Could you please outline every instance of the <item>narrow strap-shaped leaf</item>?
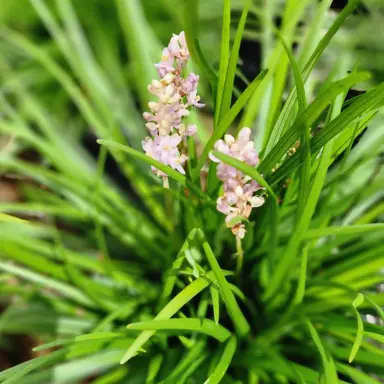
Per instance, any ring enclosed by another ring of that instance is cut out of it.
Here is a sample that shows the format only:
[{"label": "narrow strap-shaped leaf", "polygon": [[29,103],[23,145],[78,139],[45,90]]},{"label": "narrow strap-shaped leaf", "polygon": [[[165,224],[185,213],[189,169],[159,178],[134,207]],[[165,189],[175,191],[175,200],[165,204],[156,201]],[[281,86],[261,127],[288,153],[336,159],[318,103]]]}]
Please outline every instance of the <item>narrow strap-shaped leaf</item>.
[{"label": "narrow strap-shaped leaf", "polygon": [[[289,241],[281,257],[278,262],[269,284],[265,293],[265,299],[270,299],[277,292],[283,281],[288,279],[291,272],[291,267],[300,248],[303,236],[304,233],[308,230],[310,222],[315,211],[324,183],[328,169],[330,159],[333,152],[332,148],[333,142],[329,142],[323,149],[313,180],[311,188],[311,192],[306,201],[303,213],[299,221],[294,229]],[[327,121],[331,120],[340,113],[341,108],[345,95],[341,94],[336,100],[332,108],[328,114]]]},{"label": "narrow strap-shaped leaf", "polygon": [[214,317],[215,323],[217,324],[219,323],[220,315],[220,310],[219,291],[214,287],[210,287],[212,302]]},{"label": "narrow strap-shaped leaf", "polygon": [[37,284],[43,285],[52,289],[58,292],[64,296],[73,300],[80,304],[85,305],[90,307],[94,307],[93,302],[79,290],[69,285],[34,272],[33,272],[28,269],[22,268],[18,266],[9,264],[4,262],[0,262],[0,269],[7,272],[26,280],[31,281]]},{"label": "narrow strap-shaped leaf", "polygon": [[202,49],[198,40],[195,37],[194,42],[195,46],[196,54],[200,63],[200,66],[207,77],[210,81],[211,83],[212,89],[215,89],[216,84],[217,80],[217,75],[214,70],[210,67],[206,58],[203,53]]},{"label": "narrow strap-shaped leaf", "polygon": [[214,156],[221,160],[225,163],[232,166],[253,178],[256,181],[270,193],[272,197],[274,197],[277,201],[277,198],[271,187],[269,185],[261,175],[257,169],[252,167],[241,161],[232,157],[227,155],[220,152],[214,151]]},{"label": "narrow strap-shaped leaf", "polygon": [[337,117],[326,127],[322,130],[310,141],[314,151],[318,150],[327,142],[341,131],[341,127],[344,127],[350,124],[355,120],[373,108],[378,107],[384,98],[384,82],[383,82],[359,98],[356,102],[352,104]]},{"label": "narrow strap-shaped leaf", "polygon": [[151,359],[151,360],[148,367],[148,373],[147,375],[145,384],[151,384],[155,383],[155,380],[160,370],[162,363],[164,359],[164,355],[160,354],[159,354],[155,356]]},{"label": "narrow strap-shaped leaf", "polygon": [[221,43],[220,56],[220,60],[218,78],[217,90],[215,106],[215,122],[214,126],[217,127],[218,125],[220,115],[222,100],[224,92],[225,83],[227,72],[229,59],[230,41],[230,33],[231,11],[231,0],[224,0],[223,13],[222,28]]},{"label": "narrow strap-shaped leaf", "polygon": [[237,343],[236,337],[232,336],[226,345],[223,353],[221,357],[219,362],[213,371],[204,383],[205,384],[218,384],[224,377],[228,369],[234,355],[236,351]]},{"label": "narrow strap-shaped leaf", "polygon": [[26,223],[29,221],[22,219],[21,219],[17,217],[0,212],[0,222],[15,223]]},{"label": "narrow strap-shaped leaf", "polygon": [[57,351],[54,351],[47,355],[41,356],[36,358],[20,364],[16,366],[0,372],[0,380],[4,380],[1,384],[15,384],[20,383],[20,379],[36,369],[41,368],[65,359],[66,354],[68,353],[68,349],[63,348]]},{"label": "narrow strap-shaped leaf", "polygon": [[295,296],[292,302],[294,306],[301,304],[303,300],[305,293],[306,278],[307,272],[308,249],[308,248],[309,247],[305,246],[302,251],[302,256],[299,276],[297,289],[296,290]]},{"label": "narrow strap-shaped leaf", "polygon": [[298,118],[291,128],[284,134],[276,145],[261,163],[259,167],[261,173],[267,173],[277,164],[288,150],[300,136],[301,132],[303,132],[303,126],[310,126],[314,123],[329,104],[340,94],[345,92],[353,85],[362,81],[367,80],[370,76],[367,72],[361,72],[363,73],[354,74],[333,83],[318,96],[305,110]]},{"label": "narrow strap-shaped leaf", "polygon": [[[302,126],[303,131],[300,136],[301,139],[300,144],[300,151],[301,163],[299,183],[299,195],[296,216],[298,221],[302,214],[310,185],[311,156],[310,143],[310,126],[306,125]],[[299,67],[294,57],[290,48],[286,44],[282,36],[279,35],[281,41],[287,53],[292,67],[295,81],[295,87],[297,92],[298,104],[298,114],[301,115],[307,106],[306,96],[305,91],[303,78],[302,78]]]},{"label": "narrow strap-shaped leaf", "polygon": [[288,57],[291,64],[295,82],[295,86],[297,94],[298,104],[298,110],[300,115],[304,111],[307,105],[306,97],[303,78],[300,72],[300,70],[295,58],[293,55],[292,51],[288,46],[283,37],[277,29],[275,32],[280,40],[286,52]]},{"label": "narrow strap-shaped leaf", "polygon": [[327,384],[339,384],[337,373],[332,358],[328,358],[327,354],[319,336],[315,328],[309,320],[306,320],[306,323],[309,330],[311,336],[318,350],[322,360],[325,378]]},{"label": "narrow strap-shaped leaf", "polygon": [[219,139],[224,135],[226,131],[235,119],[248,100],[258,87],[265,77],[267,70],[264,70],[257,76],[241,95],[225,116],[221,119],[216,130],[213,133],[200,156],[196,167],[193,172],[192,176],[192,180],[197,180],[200,176],[200,172],[206,161],[210,152],[214,146],[215,142]]},{"label": "narrow strap-shaped leaf", "polygon": [[364,300],[364,296],[360,293],[359,292],[352,304],[356,316],[357,322],[357,331],[355,340],[353,345],[348,359],[349,363],[351,363],[354,359],[360,347],[363,340],[364,332],[364,325],[361,317],[357,309],[363,302]]},{"label": "narrow strap-shaped leaf", "polygon": [[126,48],[130,56],[136,58],[132,62],[132,66],[138,86],[138,91],[143,109],[147,108],[147,104],[151,100],[151,96],[147,88],[148,86],[156,76],[156,72],[153,61],[153,52],[161,52],[161,48],[152,30],[145,17],[142,2],[138,0],[115,0],[121,25],[125,35]]},{"label": "narrow strap-shaped leaf", "polygon": [[193,193],[202,198],[211,201],[209,197],[202,192],[201,190],[188,180],[187,181],[186,177],[172,168],[156,160],[151,157],[132,148],[112,141],[99,139],[97,142],[110,148],[118,149],[123,151],[134,157],[147,163],[152,166],[153,166],[167,174],[168,176],[177,181],[184,186],[189,188]]},{"label": "narrow strap-shaped leaf", "polygon": [[[176,257],[176,258],[172,265],[172,269],[176,271],[180,269],[184,261],[185,257],[185,252],[191,245],[191,244],[195,239],[197,232],[196,228],[192,230],[187,237]],[[164,306],[166,301],[170,296],[173,290],[174,286],[176,282],[176,275],[170,274],[167,278],[164,287],[160,302],[160,306]]]},{"label": "narrow strap-shaped leaf", "polygon": [[[187,303],[204,289],[210,285],[214,276],[213,272],[209,272],[203,277],[201,277],[195,280],[185,288],[166,305],[159,313],[153,320],[165,320],[170,318],[176,313]],[[130,346],[124,355],[121,360],[121,364],[125,363],[137,354],[139,350],[152,336],[156,332],[151,330],[143,331]]]},{"label": "narrow strap-shaped leaf", "polygon": [[223,92],[223,96],[222,101],[220,112],[220,118],[224,116],[229,111],[232,98],[234,83],[239,56],[239,51],[242,38],[247,17],[249,8],[253,0],[245,0],[244,7],[240,19],[234,40],[228,65]]},{"label": "narrow strap-shaped leaf", "polygon": [[124,337],[127,337],[127,335],[122,333],[112,332],[96,332],[94,333],[86,334],[72,338],[63,339],[59,339],[52,342],[46,343],[33,348],[33,351],[38,352],[42,351],[56,347],[70,344],[78,342],[84,342],[92,340],[97,340],[106,339],[106,340]]},{"label": "narrow strap-shaped leaf", "polygon": [[233,293],[228,283],[222,270],[219,265],[213,252],[210,246],[205,239],[203,243],[203,248],[206,254],[207,258],[212,270],[216,277],[224,303],[228,311],[228,313],[235,326],[237,333],[242,337],[246,336],[250,332],[250,327],[242,312],[237,303]]},{"label": "narrow strap-shaped leaf", "polygon": [[376,333],[364,331],[364,336],[368,337],[381,343],[384,344],[384,335]]},{"label": "narrow strap-shaped leaf", "polygon": [[84,94],[72,79],[69,74],[65,71],[41,48],[37,46],[20,34],[11,30],[3,29],[2,32],[2,36],[8,41],[21,49],[30,56],[42,64],[60,83],[76,104],[89,124],[93,126],[97,131],[100,136],[107,133],[102,121],[87,99]]},{"label": "narrow strap-shaped leaf", "polygon": [[384,224],[380,223],[376,223],[374,224],[353,225],[349,226],[334,226],[316,229],[311,229],[307,231],[305,235],[304,234],[305,239],[310,239],[328,236],[347,235],[357,235],[362,236],[363,234],[368,232],[383,231],[384,235]]},{"label": "narrow strap-shaped leaf", "polygon": [[[354,11],[360,0],[351,0],[343,9],[317,46],[315,50],[307,62],[302,72],[302,76],[305,82],[309,76],[312,70],[323,52],[347,17]],[[272,131],[266,148],[265,153],[268,154],[278,141],[281,135],[285,132],[297,98],[296,87],[290,93],[277,121]]]},{"label": "narrow strap-shaped leaf", "polygon": [[384,320],[384,311],[380,306],[375,303],[373,299],[369,296],[365,295],[366,302],[367,300],[375,309],[380,317],[383,322]]},{"label": "narrow strap-shaped leaf", "polygon": [[97,292],[91,284],[89,278],[85,278],[85,277],[75,266],[68,264],[66,266],[66,270],[70,279],[70,282],[75,286],[76,286],[94,302],[96,307],[101,308],[107,311],[111,311],[116,310],[117,304],[105,297],[103,297],[99,294]]},{"label": "narrow strap-shaped leaf", "polygon": [[2,252],[5,257],[10,260],[13,260],[23,265],[32,270],[48,275],[53,278],[63,281],[68,281],[68,277],[63,266],[49,260],[45,257],[36,252],[32,252],[23,248],[18,249],[15,253],[15,247],[12,243],[8,243],[2,239]]},{"label": "narrow strap-shaped leaf", "polygon": [[208,78],[211,83],[212,89],[214,88],[217,77],[215,73],[209,65],[202,51],[198,40],[199,32],[199,1],[185,1],[183,6],[184,22],[184,28],[189,52],[190,52],[192,59],[199,67],[202,73]]},{"label": "narrow strap-shaped leaf", "polygon": [[[269,176],[268,180],[271,185],[274,185],[281,180],[288,176],[299,166],[301,161],[299,152],[295,154],[284,162],[277,170],[277,171]],[[352,109],[348,114],[344,110],[341,115],[345,114],[344,117],[349,120],[344,121],[340,121],[337,130],[338,131],[334,130],[333,135],[328,137],[328,140],[330,140],[344,129],[346,129],[348,125],[344,125],[349,121],[350,114],[354,112]],[[365,117],[359,125],[358,132],[359,132],[375,117],[375,113],[371,112]],[[311,151],[312,155],[316,154],[320,150],[321,146],[314,142],[314,137],[311,141]],[[324,129],[325,130],[329,129],[327,125]],[[355,107],[358,108],[358,106]]]},{"label": "narrow strap-shaped leaf", "polygon": [[350,365],[344,364],[337,362],[336,361],[336,366],[339,372],[340,372],[348,376],[357,384],[380,384],[380,382],[363,372],[361,370]]},{"label": "narrow strap-shaped leaf", "polygon": [[206,347],[206,340],[198,340],[183,357],[173,371],[163,380],[158,384],[177,384],[180,382],[180,378],[190,366],[204,354],[204,350]]},{"label": "narrow strap-shaped leaf", "polygon": [[119,143],[108,140],[99,139],[97,141],[99,144],[107,146],[107,147],[121,150],[136,158],[145,162],[150,165],[155,167],[165,173],[170,177],[182,184],[184,186],[186,186],[186,178],[181,174],[175,170],[168,166],[143,153],[140,152],[128,146],[123,145]]},{"label": "narrow strap-shaped leaf", "polygon": [[221,342],[223,342],[229,338],[232,333],[222,326],[209,319],[189,318],[184,318],[180,319],[156,320],[149,321],[145,321],[129,324],[126,328],[133,330],[149,330],[158,331],[162,330],[169,331],[181,331],[196,332],[208,335],[216,339]]}]

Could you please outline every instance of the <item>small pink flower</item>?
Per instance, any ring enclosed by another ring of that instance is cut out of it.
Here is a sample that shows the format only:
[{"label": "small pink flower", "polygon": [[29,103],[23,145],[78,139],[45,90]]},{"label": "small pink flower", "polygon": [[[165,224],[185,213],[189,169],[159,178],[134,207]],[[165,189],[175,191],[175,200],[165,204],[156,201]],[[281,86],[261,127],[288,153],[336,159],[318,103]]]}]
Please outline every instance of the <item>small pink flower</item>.
[{"label": "small pink flower", "polygon": [[217,168],[217,176],[221,181],[225,181],[236,178],[237,174],[238,176],[238,171],[234,168],[228,165],[221,163],[220,163]]},{"label": "small pink flower", "polygon": [[237,225],[236,225],[231,228],[232,232],[237,238],[242,239],[245,237],[246,231],[244,224],[239,224]]},{"label": "small pink flower", "polygon": [[187,78],[182,80],[181,85],[181,90],[185,93],[183,94],[188,94],[191,92],[195,91],[197,88],[198,82],[200,77],[192,73],[190,73]]},{"label": "small pink flower", "polygon": [[217,203],[216,207],[218,211],[224,214],[229,214],[230,210],[230,206],[228,202],[226,197],[223,196],[218,198],[216,203]]},{"label": "small pink flower", "polygon": [[199,104],[200,98],[201,97],[197,95],[197,90],[195,90],[187,94],[187,100],[189,105],[194,106],[200,108],[204,107],[205,105],[206,104],[200,103]]},{"label": "small pink flower", "polygon": [[196,125],[192,124],[190,124],[189,126],[188,124],[185,134],[187,136],[194,136],[196,134],[197,130],[197,129]]},{"label": "small pink flower", "polygon": [[162,59],[160,63],[156,64],[155,65],[159,75],[162,79],[164,77],[169,73],[173,73],[174,69],[173,64],[174,64],[174,60],[173,56],[171,56],[169,51],[168,48],[164,48],[162,54]]},{"label": "small pink flower", "polygon": [[186,41],[184,32],[182,32],[178,35],[174,34],[169,43],[168,48],[170,55],[178,59],[179,59],[179,64],[183,67],[186,63],[186,62],[189,58],[189,52]]}]

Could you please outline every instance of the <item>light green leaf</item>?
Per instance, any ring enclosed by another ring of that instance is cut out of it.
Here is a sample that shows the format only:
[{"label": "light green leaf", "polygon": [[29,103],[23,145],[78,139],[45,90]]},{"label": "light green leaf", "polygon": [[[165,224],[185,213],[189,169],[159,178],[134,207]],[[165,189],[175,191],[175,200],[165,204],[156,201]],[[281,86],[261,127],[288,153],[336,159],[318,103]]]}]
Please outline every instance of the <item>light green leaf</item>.
[{"label": "light green leaf", "polygon": [[210,289],[212,301],[213,310],[215,323],[218,324],[219,324],[220,314],[220,306],[219,293],[218,289],[215,288],[217,287],[210,287]]},{"label": "light green leaf", "polygon": [[222,101],[224,93],[225,82],[226,78],[229,60],[230,42],[230,34],[231,12],[231,0],[224,0],[223,9],[222,29],[221,38],[220,60],[218,78],[217,88],[216,92],[215,109],[215,127],[219,126],[218,125],[220,116]]},{"label": "light green leaf", "polygon": [[220,118],[219,120],[225,116],[229,110],[232,98],[236,70],[239,58],[239,51],[242,38],[247,17],[249,8],[253,0],[245,0],[244,7],[240,19],[234,40],[228,64],[225,80],[225,83],[222,95],[222,100],[220,112]]},{"label": "light green leaf", "polygon": [[[194,297],[211,284],[214,276],[213,272],[209,272],[203,277],[201,277],[195,280],[185,288],[166,305],[159,313],[153,320],[166,320],[172,317],[176,313],[187,303]],[[151,338],[155,331],[148,330],[141,333],[135,341],[131,344],[121,360],[121,364],[125,363],[137,354],[140,348],[144,345],[146,341]]]},{"label": "light green leaf", "polygon": [[309,320],[306,320],[306,323],[309,330],[312,338],[318,350],[322,360],[324,372],[325,380],[326,384],[339,384],[337,373],[332,357],[328,357],[324,347],[318,334],[315,328]]},{"label": "light green leaf", "polygon": [[208,335],[216,339],[221,342],[223,342],[232,334],[227,329],[209,319],[187,318],[180,319],[158,320],[145,321],[129,324],[126,328],[133,330],[146,330],[157,331],[161,330],[168,331],[175,331],[196,332]]},{"label": "light green leaf", "polygon": [[250,327],[241,310],[238,305],[230,287],[226,279],[224,274],[217,261],[215,255],[214,255],[210,246],[206,240],[204,240],[203,247],[212,270],[216,277],[224,303],[233,322],[235,327],[238,334],[242,337],[246,336],[250,331]]},{"label": "light green leaf", "polygon": [[25,223],[29,221],[22,219],[21,219],[17,217],[13,216],[0,212],[0,222],[17,223]]},{"label": "light green leaf", "polygon": [[338,226],[322,228],[314,229],[309,230],[305,235],[305,239],[311,239],[328,236],[343,236],[343,235],[347,236],[354,235],[361,236],[368,232],[384,231],[384,224],[379,223],[375,224],[370,224],[356,225],[337,227]]},{"label": "light green leaf", "polygon": [[357,312],[357,307],[361,305],[362,304],[364,300],[364,296],[360,293],[359,292],[357,296],[354,300],[352,304],[357,320],[357,332],[354,344],[353,345],[348,360],[350,364],[354,359],[358,351],[363,340],[364,332],[364,325],[361,317],[358,311]]},{"label": "light green leaf", "polygon": [[264,70],[257,76],[241,95],[225,116],[219,121],[217,128],[213,133],[200,156],[196,167],[193,172],[192,177],[193,180],[197,180],[200,176],[201,170],[208,158],[209,152],[213,149],[215,142],[223,136],[229,127],[235,119],[248,100],[258,87],[265,77],[267,73],[267,70]]},{"label": "light green leaf", "polygon": [[204,383],[205,384],[218,384],[224,377],[228,369],[234,355],[236,351],[237,343],[236,337],[233,335],[226,345],[223,353],[221,357],[219,362],[213,371]]}]

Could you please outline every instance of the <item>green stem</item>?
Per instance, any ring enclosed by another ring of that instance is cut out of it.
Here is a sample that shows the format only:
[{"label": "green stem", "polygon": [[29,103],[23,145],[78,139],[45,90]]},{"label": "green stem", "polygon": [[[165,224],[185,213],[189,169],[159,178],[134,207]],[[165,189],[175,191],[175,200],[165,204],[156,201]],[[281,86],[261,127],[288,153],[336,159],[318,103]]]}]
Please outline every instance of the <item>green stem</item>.
[{"label": "green stem", "polygon": [[240,275],[243,266],[244,252],[242,246],[242,242],[240,238],[238,237],[236,237],[236,256],[237,260],[236,267],[236,275]]}]

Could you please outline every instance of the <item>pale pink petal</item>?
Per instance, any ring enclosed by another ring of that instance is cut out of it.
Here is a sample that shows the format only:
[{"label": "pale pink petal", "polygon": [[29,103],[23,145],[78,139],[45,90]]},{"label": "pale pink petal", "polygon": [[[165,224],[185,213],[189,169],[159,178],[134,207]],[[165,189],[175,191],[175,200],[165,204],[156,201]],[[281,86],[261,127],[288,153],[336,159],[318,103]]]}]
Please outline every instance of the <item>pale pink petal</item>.
[{"label": "pale pink petal", "polygon": [[187,126],[186,133],[185,131],[186,136],[192,136],[196,134],[197,130],[197,128],[195,124],[191,124]]}]

